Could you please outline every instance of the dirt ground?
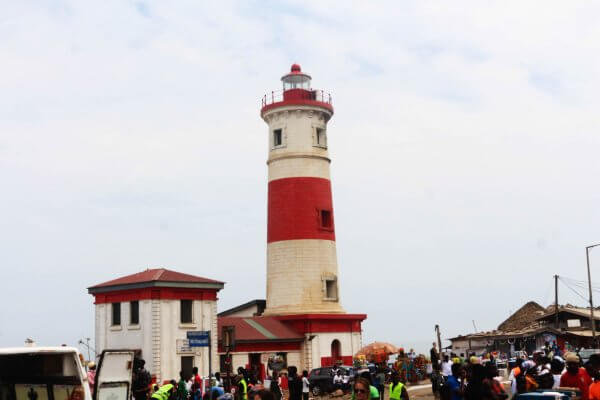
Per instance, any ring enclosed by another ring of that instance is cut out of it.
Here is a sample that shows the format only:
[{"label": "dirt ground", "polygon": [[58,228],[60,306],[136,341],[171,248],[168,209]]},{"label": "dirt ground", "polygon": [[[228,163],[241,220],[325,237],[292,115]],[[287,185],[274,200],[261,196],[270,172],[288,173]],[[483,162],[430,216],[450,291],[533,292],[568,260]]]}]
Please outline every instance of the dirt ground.
[{"label": "dirt ground", "polygon": [[[423,381],[417,385],[408,386],[409,395],[410,399],[427,400],[433,400],[434,398],[431,389],[431,385],[429,381]],[[320,396],[315,397],[311,396],[311,400],[351,400],[351,394],[347,394],[342,396],[332,396],[328,395]],[[389,399],[387,387],[386,387],[384,399],[386,400]]]},{"label": "dirt ground", "polygon": [[[408,386],[409,397],[411,400],[415,399],[420,400],[434,400],[435,398],[433,395],[431,388],[431,383],[428,381],[423,381],[416,385]],[[352,395],[348,394],[347,395],[335,397],[333,396],[327,396],[311,397],[311,399],[316,400],[350,400],[351,396]],[[510,388],[508,384],[504,384],[505,390],[510,394]],[[386,388],[384,399],[386,400],[389,399],[387,387]]]}]

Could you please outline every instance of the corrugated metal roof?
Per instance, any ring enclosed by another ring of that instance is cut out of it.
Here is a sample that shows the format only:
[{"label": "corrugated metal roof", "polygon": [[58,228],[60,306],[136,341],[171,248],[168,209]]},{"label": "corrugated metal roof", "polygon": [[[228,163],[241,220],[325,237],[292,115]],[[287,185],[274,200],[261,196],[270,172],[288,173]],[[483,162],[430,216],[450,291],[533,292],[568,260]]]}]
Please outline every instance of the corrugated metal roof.
[{"label": "corrugated metal roof", "polygon": [[233,326],[235,329],[235,340],[248,342],[257,341],[263,342],[268,340],[281,341],[300,341],[304,339],[304,336],[296,332],[280,321],[273,317],[257,316],[259,317],[218,317],[219,333],[223,326]]}]

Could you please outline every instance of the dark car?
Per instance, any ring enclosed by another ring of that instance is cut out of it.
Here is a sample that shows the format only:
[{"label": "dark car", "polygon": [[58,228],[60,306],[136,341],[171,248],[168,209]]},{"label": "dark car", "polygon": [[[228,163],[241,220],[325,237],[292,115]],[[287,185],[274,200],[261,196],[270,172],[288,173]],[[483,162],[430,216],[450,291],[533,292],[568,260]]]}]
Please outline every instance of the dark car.
[{"label": "dark car", "polygon": [[[320,368],[316,368],[311,370],[308,377],[311,391],[314,396],[318,396],[323,394],[332,392],[334,388],[333,383],[334,372],[332,367],[322,367]],[[339,368],[344,376],[351,376],[351,369],[344,367],[339,367]]]}]

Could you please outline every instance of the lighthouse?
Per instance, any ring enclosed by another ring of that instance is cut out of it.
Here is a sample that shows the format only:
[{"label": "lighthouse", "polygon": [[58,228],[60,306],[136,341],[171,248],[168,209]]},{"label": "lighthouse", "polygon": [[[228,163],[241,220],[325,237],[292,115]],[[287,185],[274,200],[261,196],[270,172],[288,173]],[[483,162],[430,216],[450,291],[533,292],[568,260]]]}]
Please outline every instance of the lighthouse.
[{"label": "lighthouse", "polygon": [[332,198],[327,126],[334,113],[331,95],[325,91],[312,88],[310,75],[302,71],[300,65],[293,64],[289,72],[281,78],[283,86],[281,90],[269,92],[262,99],[261,116],[268,126],[268,160],[267,277],[266,307],[263,315],[277,319],[303,335],[305,339],[301,347],[301,365],[305,368],[312,368],[340,363],[349,364],[362,343],[361,324],[367,316],[363,314],[347,314],[341,306],[335,230],[335,217]]},{"label": "lighthouse", "polygon": [[267,240],[267,299],[265,315],[309,313],[344,313],[340,303],[334,217],[330,176],[330,162],[327,140],[327,124],[333,115],[331,96],[323,91],[311,89],[311,76],[303,72],[298,64],[293,64],[290,72],[282,77],[283,90],[264,96],[261,116],[268,126],[268,217]]}]

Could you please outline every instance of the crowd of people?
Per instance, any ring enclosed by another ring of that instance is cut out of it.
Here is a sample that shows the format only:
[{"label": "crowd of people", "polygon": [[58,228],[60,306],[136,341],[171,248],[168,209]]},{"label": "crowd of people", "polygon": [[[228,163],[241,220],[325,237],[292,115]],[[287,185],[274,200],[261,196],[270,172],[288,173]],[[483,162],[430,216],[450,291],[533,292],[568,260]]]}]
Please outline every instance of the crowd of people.
[{"label": "crowd of people", "polygon": [[493,356],[483,357],[477,357],[473,355],[465,359],[454,354],[445,355],[440,359],[439,354],[432,358],[433,363],[433,371],[431,375],[432,387],[435,397],[444,400],[473,400],[477,399],[490,400],[502,400],[515,397],[521,394],[543,390],[574,389],[579,393],[582,400],[600,400],[600,354],[592,354],[587,362],[583,363],[579,355],[574,352],[563,354],[550,346],[546,346],[529,357],[525,355],[516,359],[510,370],[508,378],[511,386],[505,390],[498,372],[497,361]]}]

